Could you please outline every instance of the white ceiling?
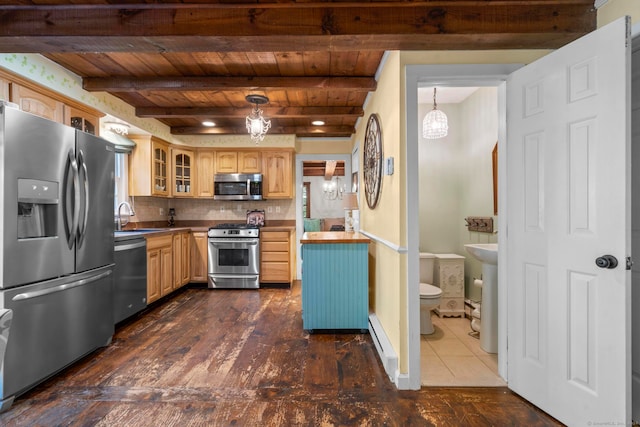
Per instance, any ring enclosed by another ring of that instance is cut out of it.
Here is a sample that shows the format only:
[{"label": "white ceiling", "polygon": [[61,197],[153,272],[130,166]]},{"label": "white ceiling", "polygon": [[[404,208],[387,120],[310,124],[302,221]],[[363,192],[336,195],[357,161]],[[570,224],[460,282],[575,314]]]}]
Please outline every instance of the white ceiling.
[{"label": "white ceiling", "polygon": [[[456,104],[463,101],[478,89],[478,87],[436,87],[436,100],[438,104]],[[418,88],[418,104],[433,104],[433,92],[434,88],[432,85],[428,87],[422,87]]]}]

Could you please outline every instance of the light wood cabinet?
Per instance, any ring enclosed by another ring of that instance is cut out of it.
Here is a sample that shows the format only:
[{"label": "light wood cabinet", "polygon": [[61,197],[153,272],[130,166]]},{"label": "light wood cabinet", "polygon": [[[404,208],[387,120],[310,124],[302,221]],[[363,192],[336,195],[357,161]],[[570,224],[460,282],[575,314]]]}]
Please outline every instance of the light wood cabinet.
[{"label": "light wood cabinet", "polygon": [[207,198],[213,198],[214,194],[214,186],[213,182],[215,170],[215,151],[206,149],[196,151],[196,174],[197,178],[196,189],[196,193],[198,197]]},{"label": "light wood cabinet", "polygon": [[261,153],[257,151],[239,151],[238,154],[238,173],[261,173]]},{"label": "light wood cabinet", "polygon": [[147,237],[147,301],[150,303],[169,293],[173,290],[173,235],[164,235],[156,237]]},{"label": "light wood cabinet", "polygon": [[284,150],[272,151],[262,151],[262,158],[263,188],[263,197],[266,199],[292,199],[294,194],[293,187],[293,175],[292,152]]},{"label": "light wood cabinet", "polygon": [[64,106],[64,124],[94,135],[98,135],[99,121],[99,117],[82,110],[66,105]]},{"label": "light wood cabinet", "polygon": [[0,99],[7,101],[10,101],[10,83],[8,79],[2,78],[0,75]]},{"label": "light wood cabinet", "polygon": [[237,158],[237,151],[216,151],[216,173],[220,174],[227,173],[238,173]]},{"label": "light wood cabinet", "polygon": [[178,289],[188,283],[190,278],[190,249],[189,232],[182,232],[173,234],[173,290]]},{"label": "light wood cabinet", "polygon": [[21,110],[64,124],[64,103],[61,101],[24,86],[13,82],[10,86],[11,97],[11,101],[19,105]]},{"label": "light wood cabinet", "polygon": [[293,231],[261,231],[260,236],[261,253],[260,254],[260,283],[292,283],[295,273],[295,237]]},{"label": "light wood cabinet", "polygon": [[208,240],[207,231],[201,232],[193,232],[191,235],[191,281],[195,283],[207,283],[208,279]]},{"label": "light wood cabinet", "polygon": [[153,136],[133,136],[130,138],[136,142],[136,147],[129,157],[129,192],[131,196],[169,196],[170,192],[169,185],[171,181],[169,176],[170,172],[169,158],[169,143]]},{"label": "light wood cabinet", "polygon": [[262,164],[261,163],[261,153],[258,151],[244,151],[239,150],[235,151],[216,151],[216,173],[220,174],[227,173],[261,173]]},{"label": "light wood cabinet", "polygon": [[190,243],[190,232],[185,232],[180,234],[182,247],[181,246],[182,254],[181,260],[182,266],[182,271],[181,286],[187,285],[190,281],[191,248]]},{"label": "light wood cabinet", "polygon": [[194,177],[196,172],[195,163],[195,156],[194,151],[180,148],[171,148],[171,155],[172,177],[171,192],[174,197],[191,197],[196,193]]}]

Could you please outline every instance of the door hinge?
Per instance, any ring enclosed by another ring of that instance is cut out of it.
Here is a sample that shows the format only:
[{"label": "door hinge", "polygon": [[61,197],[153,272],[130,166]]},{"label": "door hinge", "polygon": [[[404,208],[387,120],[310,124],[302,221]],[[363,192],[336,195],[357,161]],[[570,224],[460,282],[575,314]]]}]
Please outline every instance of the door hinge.
[{"label": "door hinge", "polygon": [[631,258],[631,257],[627,256],[626,259],[626,270],[631,270],[632,264],[633,266],[633,262]]}]

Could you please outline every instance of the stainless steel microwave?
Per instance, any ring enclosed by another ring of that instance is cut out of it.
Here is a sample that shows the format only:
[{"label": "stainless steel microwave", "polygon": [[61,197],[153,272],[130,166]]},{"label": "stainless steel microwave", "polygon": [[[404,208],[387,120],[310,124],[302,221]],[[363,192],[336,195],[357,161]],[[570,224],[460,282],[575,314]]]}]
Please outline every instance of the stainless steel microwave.
[{"label": "stainless steel microwave", "polygon": [[214,174],[214,200],[262,200],[262,174]]}]

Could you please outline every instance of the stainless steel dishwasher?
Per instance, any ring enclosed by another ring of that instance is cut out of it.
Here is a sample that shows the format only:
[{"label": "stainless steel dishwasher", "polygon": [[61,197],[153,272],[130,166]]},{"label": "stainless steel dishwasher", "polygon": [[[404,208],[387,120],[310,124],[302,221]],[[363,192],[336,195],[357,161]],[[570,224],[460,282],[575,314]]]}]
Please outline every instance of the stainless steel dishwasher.
[{"label": "stainless steel dishwasher", "polygon": [[120,322],[146,308],[147,304],[147,275],[146,252],[146,241],[144,237],[135,233],[122,233],[116,232],[115,242],[114,302],[114,323]]}]

